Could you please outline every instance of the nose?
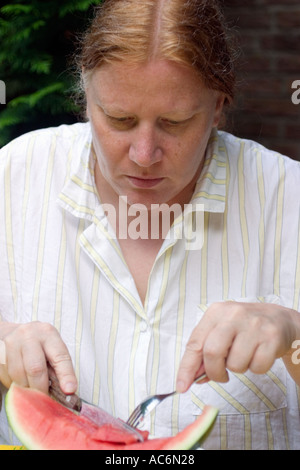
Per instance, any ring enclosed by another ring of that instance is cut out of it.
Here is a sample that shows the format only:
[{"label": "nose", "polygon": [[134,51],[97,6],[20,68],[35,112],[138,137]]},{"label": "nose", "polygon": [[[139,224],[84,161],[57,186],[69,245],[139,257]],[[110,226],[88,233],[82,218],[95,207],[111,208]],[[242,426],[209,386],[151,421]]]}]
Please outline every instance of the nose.
[{"label": "nose", "polygon": [[152,165],[161,161],[163,154],[163,152],[159,144],[159,140],[155,129],[150,126],[142,126],[135,130],[134,134],[132,134],[132,139],[129,151],[129,158],[141,167],[149,167]]}]

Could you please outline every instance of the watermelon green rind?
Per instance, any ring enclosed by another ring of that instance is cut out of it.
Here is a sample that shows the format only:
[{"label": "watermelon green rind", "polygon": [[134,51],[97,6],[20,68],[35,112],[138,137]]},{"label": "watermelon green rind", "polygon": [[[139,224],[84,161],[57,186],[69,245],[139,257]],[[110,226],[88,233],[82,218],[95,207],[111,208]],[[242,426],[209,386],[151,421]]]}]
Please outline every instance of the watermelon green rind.
[{"label": "watermelon green rind", "polygon": [[[88,419],[75,414],[46,395],[35,390],[20,387],[16,384],[12,384],[6,396],[5,405],[8,421],[16,436],[28,450],[151,450],[189,450],[205,438],[215,422],[218,412],[215,408],[209,406],[205,407],[202,414],[190,425],[173,437],[147,439],[143,442],[129,442],[124,430],[124,443],[122,443],[122,436],[117,435],[113,432],[109,435]],[[108,441],[103,441],[103,436],[107,436]]]},{"label": "watermelon green rind", "polygon": [[[23,445],[24,445],[26,449],[30,449],[32,444],[30,437],[26,431],[24,427],[18,425],[18,419],[16,419],[14,405],[14,391],[17,386],[13,383],[12,383],[9,390],[6,395],[5,400],[5,406],[7,417],[9,424],[14,431],[15,434]],[[39,448],[35,450],[40,450]]]},{"label": "watermelon green rind", "polygon": [[192,423],[169,440],[161,449],[166,450],[189,450],[203,442],[210,432],[214,424],[218,414],[218,410],[213,407],[208,405],[204,409],[201,415]]}]

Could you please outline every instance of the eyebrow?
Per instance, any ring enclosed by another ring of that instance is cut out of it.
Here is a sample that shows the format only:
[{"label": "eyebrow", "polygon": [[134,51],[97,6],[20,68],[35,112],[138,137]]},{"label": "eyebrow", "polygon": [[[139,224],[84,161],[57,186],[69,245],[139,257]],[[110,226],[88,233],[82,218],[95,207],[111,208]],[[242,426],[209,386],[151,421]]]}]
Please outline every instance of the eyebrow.
[{"label": "eyebrow", "polygon": [[[170,115],[183,115],[185,120],[185,116],[187,115],[191,116],[196,114],[201,111],[201,110],[205,104],[202,102],[200,102],[191,109],[190,110],[184,109],[179,109],[181,108],[171,110],[167,112],[162,113],[161,116],[164,117]],[[101,108],[106,115],[111,115],[115,113],[118,114],[126,116],[132,115],[136,115],[136,114],[130,111],[117,107],[114,108],[109,111],[103,103],[100,97],[98,95],[97,97],[96,104]],[[112,103],[111,107],[115,107],[115,103]]]},{"label": "eyebrow", "polygon": [[[167,112],[161,113],[161,117],[166,118],[175,116],[178,119],[186,120],[193,116],[202,110],[202,106],[198,106],[190,110],[177,109],[171,110]],[[110,116],[114,115],[114,114],[127,116],[136,115],[133,112],[125,110],[121,108],[116,108],[109,110],[107,110],[103,104],[99,102],[96,104],[101,108],[105,115]]]}]

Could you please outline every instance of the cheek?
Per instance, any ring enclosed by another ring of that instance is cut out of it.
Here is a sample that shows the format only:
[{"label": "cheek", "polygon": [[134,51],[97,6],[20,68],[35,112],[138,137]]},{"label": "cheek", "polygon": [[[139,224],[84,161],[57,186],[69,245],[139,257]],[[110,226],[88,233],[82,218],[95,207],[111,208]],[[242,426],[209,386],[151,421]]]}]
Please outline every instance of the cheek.
[{"label": "cheek", "polygon": [[93,143],[97,158],[100,165],[104,165],[106,167],[112,167],[115,163],[120,161],[125,150],[124,141],[114,135],[108,130],[106,130],[103,126],[99,125],[98,126],[92,125],[92,129]]},{"label": "cheek", "polygon": [[189,174],[196,171],[203,160],[205,152],[207,141],[206,139],[202,139],[199,143],[199,135],[193,135],[185,144],[187,145],[181,144],[177,154],[179,155],[178,160],[183,172]]}]

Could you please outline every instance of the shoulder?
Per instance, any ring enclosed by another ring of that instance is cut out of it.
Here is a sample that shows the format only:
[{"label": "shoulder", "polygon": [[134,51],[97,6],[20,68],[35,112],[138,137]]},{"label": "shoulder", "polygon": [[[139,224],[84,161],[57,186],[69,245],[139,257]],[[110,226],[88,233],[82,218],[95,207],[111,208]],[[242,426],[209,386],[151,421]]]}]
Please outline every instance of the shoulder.
[{"label": "shoulder", "polygon": [[60,161],[68,157],[69,151],[75,149],[79,150],[80,146],[84,146],[90,142],[90,127],[89,123],[78,123],[71,125],[63,125],[56,127],[41,129],[29,132],[18,137],[5,146],[0,151],[0,164],[13,157],[14,162],[23,162],[28,158],[36,155],[40,160],[47,159],[51,152],[59,157]]},{"label": "shoulder", "polygon": [[23,199],[25,193],[35,195],[33,199],[38,199],[46,186],[49,188],[51,186],[56,195],[61,189],[72,167],[80,165],[82,160],[86,160],[89,158],[91,141],[89,124],[78,123],[73,125],[64,125],[54,128],[50,128],[33,131],[18,137],[0,150],[0,194],[13,194],[14,201],[19,201]]},{"label": "shoulder", "polygon": [[229,167],[233,174],[242,175],[247,180],[263,178],[267,184],[275,186],[287,180],[293,185],[300,185],[300,162],[292,159],[289,157],[269,149],[257,142],[250,140],[236,137],[228,132],[218,131],[219,145],[223,145],[227,155]]}]

